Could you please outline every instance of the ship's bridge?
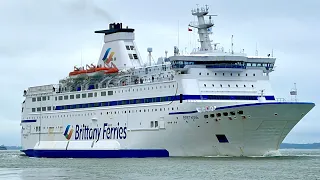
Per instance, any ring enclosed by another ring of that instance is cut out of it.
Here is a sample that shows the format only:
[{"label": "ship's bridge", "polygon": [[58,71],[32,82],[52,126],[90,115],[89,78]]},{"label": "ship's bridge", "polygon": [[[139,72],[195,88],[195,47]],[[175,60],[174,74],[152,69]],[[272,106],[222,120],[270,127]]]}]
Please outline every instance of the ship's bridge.
[{"label": "ship's bridge", "polygon": [[215,71],[223,70],[223,71],[227,69],[231,71],[241,71],[245,70],[249,68],[261,68],[265,72],[269,72],[273,71],[274,65],[276,58],[270,57],[257,57],[259,56],[252,57],[248,57],[241,54],[227,55],[222,53],[214,55],[202,54],[194,54],[190,56],[183,56],[177,55],[169,58],[174,69],[179,70],[183,72],[190,68],[202,68],[215,69]]}]

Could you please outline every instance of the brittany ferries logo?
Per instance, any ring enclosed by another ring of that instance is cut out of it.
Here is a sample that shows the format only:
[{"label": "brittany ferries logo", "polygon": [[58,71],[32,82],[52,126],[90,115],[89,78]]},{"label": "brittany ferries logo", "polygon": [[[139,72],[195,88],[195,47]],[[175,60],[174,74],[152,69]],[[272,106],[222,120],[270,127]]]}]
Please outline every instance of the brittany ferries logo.
[{"label": "brittany ferries logo", "polygon": [[[116,127],[111,127],[109,123],[104,123],[102,128],[100,127],[93,127],[95,128],[89,127],[90,126],[84,124],[80,125],[75,125],[75,129],[74,138],[76,140],[91,140],[108,139],[126,139],[127,135],[127,127],[118,126]],[[68,141],[72,136],[73,132],[72,128],[69,132],[70,126],[71,125],[68,125],[65,130],[64,135]]]},{"label": "brittany ferries logo", "polygon": [[115,53],[116,52],[111,52],[110,54],[111,48],[108,48],[105,53],[103,58],[101,59],[107,64],[109,64],[111,61]]},{"label": "brittany ferries logo", "polygon": [[64,135],[68,141],[69,140],[70,140],[73,133],[73,129],[70,129],[70,125],[68,125],[65,130]]}]

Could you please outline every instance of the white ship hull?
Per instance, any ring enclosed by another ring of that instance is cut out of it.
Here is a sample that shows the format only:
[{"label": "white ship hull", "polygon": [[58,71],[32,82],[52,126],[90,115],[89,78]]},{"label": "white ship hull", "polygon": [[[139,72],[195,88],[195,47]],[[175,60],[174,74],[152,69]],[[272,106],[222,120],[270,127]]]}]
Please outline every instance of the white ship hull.
[{"label": "white ship hull", "polygon": [[[107,116],[97,118],[106,120],[98,120],[97,127],[103,127],[105,123],[124,122],[128,122],[126,139],[102,139],[102,133],[98,142],[94,139],[90,140],[75,140],[75,130],[69,142],[62,132],[40,135],[40,144],[39,141],[39,134],[32,134],[25,137],[24,142],[25,151],[29,156],[52,157],[88,157],[92,156],[97,157],[129,157],[131,153],[133,157],[148,157],[148,152],[153,157],[180,156],[262,156],[270,152],[278,150],[280,144],[293,127],[313,108],[314,103],[266,103],[246,104],[234,106],[225,106],[210,112],[195,112],[194,109],[200,106],[213,106],[211,102],[203,103],[187,103],[183,107],[184,111],[160,113],[141,114],[139,118],[144,119],[149,122],[151,118],[157,119],[161,116],[166,123],[156,128],[135,128],[130,126],[130,121],[136,121],[128,117],[128,121],[119,119],[111,120]],[[82,124],[94,126],[90,119],[84,117],[75,124]],[[225,135],[228,142],[219,142],[217,135]],[[114,154],[114,150],[125,150],[124,154]],[[242,115],[229,115],[232,112],[243,111]],[[71,120],[64,123],[69,124],[76,126]],[[215,117],[217,113],[223,114],[220,118]],[[229,112],[228,116],[223,115],[224,112]],[[215,114],[214,118],[210,117],[210,114]],[[101,143],[99,147],[93,145]],[[204,117],[208,114],[208,118]]]}]

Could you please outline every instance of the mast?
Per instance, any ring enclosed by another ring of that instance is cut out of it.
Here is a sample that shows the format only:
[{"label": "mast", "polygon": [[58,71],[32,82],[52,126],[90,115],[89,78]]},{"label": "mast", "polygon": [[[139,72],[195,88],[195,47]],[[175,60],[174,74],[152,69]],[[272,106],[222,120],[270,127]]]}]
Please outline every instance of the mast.
[{"label": "mast", "polygon": [[[214,26],[214,24],[211,19],[212,16],[218,16],[216,15],[208,15],[209,11],[209,8],[207,4],[205,7],[200,8],[198,7],[194,9],[192,9],[192,15],[197,17],[198,18],[198,22],[192,22],[188,25],[191,27],[196,28],[198,29],[199,39],[201,46],[200,52],[201,51],[212,51],[211,41],[209,35],[211,33],[211,29],[208,29]],[[209,20],[205,20],[204,16],[209,16]]]}]

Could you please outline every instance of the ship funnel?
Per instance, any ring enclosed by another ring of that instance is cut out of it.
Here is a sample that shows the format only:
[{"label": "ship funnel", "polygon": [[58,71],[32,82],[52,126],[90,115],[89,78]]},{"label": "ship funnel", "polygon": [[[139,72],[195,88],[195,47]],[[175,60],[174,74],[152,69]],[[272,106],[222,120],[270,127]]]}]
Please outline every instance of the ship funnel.
[{"label": "ship funnel", "polygon": [[98,66],[116,66],[120,70],[127,68],[141,67],[141,58],[134,41],[135,38],[134,33],[134,29],[128,28],[129,27],[123,28],[122,23],[112,23],[108,25],[110,29],[104,30],[95,31],[95,33],[104,33],[104,44],[100,56],[98,63]]}]

